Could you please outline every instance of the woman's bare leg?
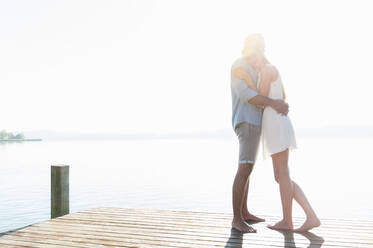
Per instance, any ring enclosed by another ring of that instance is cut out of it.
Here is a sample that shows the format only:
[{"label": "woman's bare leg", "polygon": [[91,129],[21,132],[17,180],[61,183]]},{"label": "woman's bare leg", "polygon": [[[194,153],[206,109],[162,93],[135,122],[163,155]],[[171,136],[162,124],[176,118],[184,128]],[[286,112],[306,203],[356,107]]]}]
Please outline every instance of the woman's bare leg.
[{"label": "woman's bare leg", "polygon": [[[288,167],[288,149],[286,151],[272,155],[274,169],[275,179],[280,185],[280,193],[281,191],[281,185],[280,180],[288,177],[292,185],[293,197],[301,207],[305,213],[307,218],[304,224],[300,227],[294,230],[300,232],[304,232],[316,227],[320,226],[321,223],[308,200],[299,185],[290,179],[290,175]],[[287,222],[286,212],[288,208],[283,206],[283,217],[284,215],[283,221]],[[272,228],[276,228],[276,224]],[[281,166],[275,166],[279,164]],[[281,194],[281,198],[283,202],[283,200]]]},{"label": "woman's bare leg", "polygon": [[307,218],[304,224],[300,227],[294,230],[294,231],[299,232],[304,232],[316,227],[320,226],[321,223],[308,200],[300,187],[293,181],[292,180],[294,192],[294,198],[300,206],[301,206],[305,213]]},{"label": "woman's bare leg", "polygon": [[283,219],[279,222],[273,225],[269,225],[268,227],[273,229],[286,230],[293,230],[292,213],[292,201],[294,193],[293,184],[291,180],[288,165],[288,149],[286,150],[272,155],[272,158],[275,175],[279,184],[282,205],[283,215]]}]

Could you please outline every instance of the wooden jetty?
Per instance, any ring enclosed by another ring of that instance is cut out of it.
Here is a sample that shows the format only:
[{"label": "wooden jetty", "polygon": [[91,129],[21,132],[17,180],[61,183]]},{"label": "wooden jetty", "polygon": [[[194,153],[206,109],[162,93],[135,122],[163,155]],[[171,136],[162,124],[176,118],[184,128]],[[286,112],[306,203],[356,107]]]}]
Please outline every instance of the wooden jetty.
[{"label": "wooden jetty", "polygon": [[[367,221],[332,219],[322,219],[322,226],[311,232],[302,234],[287,232],[278,232],[266,228],[266,223],[257,223],[252,225],[257,229],[257,233],[243,234],[233,230],[230,226],[232,215],[224,213],[217,213],[182,211],[159,210],[149,209],[136,209],[113,207],[99,207],[66,215],[46,221],[34,224],[25,228],[0,237],[0,247],[36,247],[45,248],[54,247],[58,248],[65,247],[120,247],[163,248],[167,247],[184,248],[229,247],[235,248],[244,247],[349,247],[373,247],[373,221]],[[267,222],[273,222],[279,219],[275,217],[266,216]],[[295,225],[301,224],[302,219],[295,219]]]}]

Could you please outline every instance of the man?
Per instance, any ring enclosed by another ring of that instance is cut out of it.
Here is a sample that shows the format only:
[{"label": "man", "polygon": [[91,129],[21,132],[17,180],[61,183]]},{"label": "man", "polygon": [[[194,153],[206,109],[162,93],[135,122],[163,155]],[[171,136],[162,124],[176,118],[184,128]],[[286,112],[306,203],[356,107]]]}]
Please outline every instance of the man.
[{"label": "man", "polygon": [[281,100],[273,100],[267,97],[261,96],[255,91],[249,88],[245,80],[252,80],[257,87],[258,74],[264,63],[264,40],[262,36],[258,34],[252,34],[246,38],[242,52],[242,57],[236,60],[232,66],[231,75],[232,111],[232,126],[239,140],[239,160],[238,169],[234,180],[232,193],[233,211],[233,215],[232,228],[242,232],[256,232],[256,230],[247,224],[246,221],[264,221],[264,220],[249,213],[247,206],[247,196],[249,184],[249,177],[252,171],[256,159],[260,138],[261,130],[262,108],[266,106],[272,107],[279,113],[287,115],[288,111],[288,104]]}]

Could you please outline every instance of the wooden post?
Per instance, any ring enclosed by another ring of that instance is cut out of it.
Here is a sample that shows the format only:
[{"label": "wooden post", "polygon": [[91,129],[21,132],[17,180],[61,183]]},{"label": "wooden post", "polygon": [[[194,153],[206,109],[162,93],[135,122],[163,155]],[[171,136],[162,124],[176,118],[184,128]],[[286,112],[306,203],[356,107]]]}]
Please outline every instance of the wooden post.
[{"label": "wooden post", "polygon": [[51,218],[55,218],[69,213],[69,165],[52,165],[51,168]]}]

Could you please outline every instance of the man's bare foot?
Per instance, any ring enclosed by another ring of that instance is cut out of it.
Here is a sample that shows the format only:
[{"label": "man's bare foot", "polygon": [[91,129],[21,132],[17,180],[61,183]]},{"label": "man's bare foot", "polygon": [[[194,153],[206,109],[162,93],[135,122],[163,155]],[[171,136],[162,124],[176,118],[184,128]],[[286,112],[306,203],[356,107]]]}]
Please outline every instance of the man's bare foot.
[{"label": "man's bare foot", "polygon": [[268,225],[267,227],[271,229],[280,230],[293,230],[293,224],[291,223],[286,222],[285,220],[282,220],[273,225]]},{"label": "man's bare foot", "polygon": [[250,223],[250,221],[259,222],[263,222],[266,220],[264,219],[251,214],[249,212],[245,212],[247,213],[242,214],[243,218],[245,221],[249,221]]},{"label": "man's bare foot", "polygon": [[315,216],[316,217],[311,218],[307,218],[304,224],[300,227],[294,230],[296,232],[306,232],[312,229],[313,228],[320,226],[321,224],[320,220]]},{"label": "man's bare foot", "polygon": [[232,224],[232,228],[233,228],[241,232],[246,233],[256,233],[256,229],[255,229],[248,225],[241,219],[233,219]]}]

